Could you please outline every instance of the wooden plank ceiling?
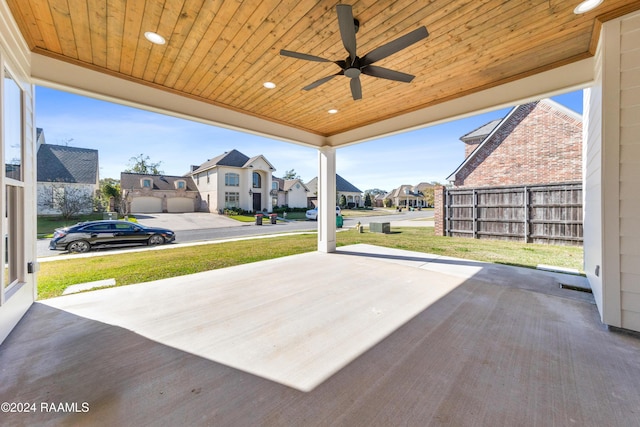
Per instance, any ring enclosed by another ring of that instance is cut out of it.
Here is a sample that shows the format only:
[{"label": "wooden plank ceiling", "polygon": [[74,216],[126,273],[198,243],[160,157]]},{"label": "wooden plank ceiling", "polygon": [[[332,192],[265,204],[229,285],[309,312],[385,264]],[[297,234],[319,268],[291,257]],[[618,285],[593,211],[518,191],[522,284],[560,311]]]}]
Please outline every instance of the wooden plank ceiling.
[{"label": "wooden plank ceiling", "polygon": [[[349,3],[361,25],[357,35],[357,49],[359,57],[383,44],[424,25],[431,35],[427,38],[375,64],[416,76],[412,83],[402,83],[361,75],[363,100],[353,101],[348,78],[341,75],[310,91],[301,90],[304,86],[340,70],[336,64],[304,61],[279,55],[281,49],[307,53],[332,60],[342,60],[348,57],[340,38],[335,1],[289,0],[242,1],[238,0],[7,0],[31,51],[120,77],[325,136],[329,136],[579,60],[592,55],[600,23],[640,8],[640,1],[607,0],[595,10],[581,16],[572,13],[579,0],[430,0],[354,0]],[[165,45],[154,45],[144,38],[145,31],[154,31],[168,39]],[[262,86],[268,80],[278,86],[270,90]],[[329,109],[338,109],[338,114],[328,114]]]}]

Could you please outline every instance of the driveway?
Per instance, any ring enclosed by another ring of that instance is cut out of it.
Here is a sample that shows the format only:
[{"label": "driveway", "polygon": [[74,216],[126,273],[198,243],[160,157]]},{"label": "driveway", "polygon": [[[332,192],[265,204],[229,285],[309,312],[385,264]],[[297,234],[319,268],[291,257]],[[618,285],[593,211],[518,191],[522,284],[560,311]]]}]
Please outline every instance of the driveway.
[{"label": "driveway", "polygon": [[236,227],[253,224],[251,223],[242,223],[226,216],[204,212],[191,212],[189,213],[164,213],[142,214],[134,214],[138,222],[146,226],[168,228],[175,231],[220,228]]}]

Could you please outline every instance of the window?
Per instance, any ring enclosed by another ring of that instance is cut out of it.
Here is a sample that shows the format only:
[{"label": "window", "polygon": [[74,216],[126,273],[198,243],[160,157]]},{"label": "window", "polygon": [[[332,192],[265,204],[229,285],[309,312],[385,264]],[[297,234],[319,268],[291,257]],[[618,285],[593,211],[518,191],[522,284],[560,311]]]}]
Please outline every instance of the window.
[{"label": "window", "polygon": [[274,181],[273,183],[272,181],[272,189],[274,190],[278,190],[278,182]]},{"label": "window", "polygon": [[237,192],[225,192],[225,208],[229,209],[238,208],[239,206],[239,193]]},{"label": "window", "polygon": [[108,231],[112,230],[112,228],[111,224],[95,224],[88,227],[82,229],[82,231],[88,232],[97,231]]},{"label": "window", "polygon": [[182,180],[179,180],[175,181],[175,187],[178,189],[185,189],[186,187],[186,182]]},{"label": "window", "polygon": [[23,143],[22,126],[22,96],[21,89],[5,68],[4,79],[4,96],[3,100],[4,106],[3,112],[4,118],[4,142],[5,176],[18,181],[22,181],[22,176],[21,169],[23,152],[22,147]]},{"label": "window", "polygon": [[259,173],[257,172],[253,172],[253,188],[261,188],[261,177]]},{"label": "window", "polygon": [[[23,153],[23,94],[19,85],[5,67],[3,82],[0,92],[2,99],[2,110],[5,170],[5,198],[2,209],[2,220],[6,228],[2,227],[6,234],[2,237],[4,241],[4,254],[2,254],[4,262],[3,277],[1,281],[6,289],[16,286],[25,280],[24,237],[24,178],[22,169]],[[0,289],[0,302],[2,292]]]},{"label": "window", "polygon": [[143,179],[142,182],[142,187],[145,188],[151,188],[151,179]]},{"label": "window", "polygon": [[198,173],[196,176],[196,184],[199,185],[199,179],[200,175]]},{"label": "window", "polygon": [[235,173],[226,173],[225,176],[225,185],[228,186],[239,186],[239,174]]},{"label": "window", "polygon": [[210,183],[210,178],[209,171],[207,171],[206,174],[207,183]]}]

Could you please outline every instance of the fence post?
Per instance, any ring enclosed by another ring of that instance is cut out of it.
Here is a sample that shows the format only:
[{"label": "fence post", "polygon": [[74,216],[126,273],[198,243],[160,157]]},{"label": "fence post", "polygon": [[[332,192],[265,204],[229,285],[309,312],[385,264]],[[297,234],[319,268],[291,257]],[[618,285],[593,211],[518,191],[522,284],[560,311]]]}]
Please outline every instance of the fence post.
[{"label": "fence post", "polygon": [[436,186],[434,189],[434,234],[437,236],[445,236],[446,234],[446,190],[444,186]]},{"label": "fence post", "polygon": [[523,193],[524,201],[524,242],[529,244],[530,224],[530,220],[529,203],[530,205],[529,196],[529,189],[526,185],[523,188],[524,195]]},{"label": "fence post", "polygon": [[472,226],[473,232],[473,238],[476,239],[478,238],[478,192],[475,188],[473,191],[472,204],[473,202],[472,214],[472,218],[473,222]]}]

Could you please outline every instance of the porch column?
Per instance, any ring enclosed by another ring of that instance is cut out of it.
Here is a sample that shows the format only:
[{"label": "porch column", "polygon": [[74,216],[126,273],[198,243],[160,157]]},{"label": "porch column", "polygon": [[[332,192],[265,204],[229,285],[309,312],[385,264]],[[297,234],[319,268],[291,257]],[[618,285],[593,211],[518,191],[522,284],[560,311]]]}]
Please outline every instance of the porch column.
[{"label": "porch column", "polygon": [[323,147],[318,150],[319,171],[318,180],[318,193],[317,197],[318,203],[318,251],[328,253],[336,251],[336,216],[335,212],[336,200],[336,157],[335,148],[331,147]]}]

